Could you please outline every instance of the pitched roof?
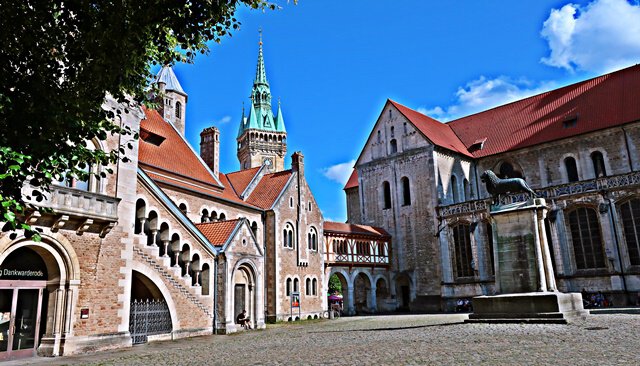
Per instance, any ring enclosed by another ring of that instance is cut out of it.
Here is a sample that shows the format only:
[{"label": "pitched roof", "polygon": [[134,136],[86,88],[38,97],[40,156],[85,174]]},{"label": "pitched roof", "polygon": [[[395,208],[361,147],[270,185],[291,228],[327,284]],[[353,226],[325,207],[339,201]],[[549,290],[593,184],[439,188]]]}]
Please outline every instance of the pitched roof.
[{"label": "pitched roof", "polygon": [[323,231],[326,233],[332,233],[345,234],[374,236],[387,238],[391,235],[383,229],[378,227],[374,227],[365,225],[361,225],[326,221],[324,222]]},{"label": "pitched roof", "polygon": [[358,187],[359,183],[358,182],[358,174],[356,169],[353,169],[351,174],[348,180],[343,189],[346,190],[351,188]]},{"label": "pitched roof", "polygon": [[274,204],[281,193],[285,188],[289,180],[293,174],[291,170],[287,170],[283,171],[264,175],[246,200],[247,203],[265,209],[270,209]]},{"label": "pitched roof", "polygon": [[631,67],[527,98],[452,121],[448,124],[466,146],[471,146],[475,141],[486,138],[483,148],[472,152],[475,157],[482,157],[535,145],[640,120],[640,64]]},{"label": "pitched roof", "polygon": [[182,88],[171,66],[166,65],[161,68],[156,77],[155,82],[157,83],[161,82],[165,84],[165,90],[177,92],[186,96],[187,95]]},{"label": "pitched roof", "polygon": [[241,195],[257,174],[261,167],[256,167],[226,174],[227,179],[230,181],[238,195]]},{"label": "pitched roof", "polygon": [[209,241],[212,245],[217,246],[223,246],[229,239],[231,235],[243,219],[234,219],[236,220],[219,221],[217,222],[201,223],[195,225]]},{"label": "pitched roof", "polygon": [[397,108],[419,131],[435,145],[467,156],[472,157],[467,148],[449,126],[423,114],[398,103],[392,100],[387,101]]}]

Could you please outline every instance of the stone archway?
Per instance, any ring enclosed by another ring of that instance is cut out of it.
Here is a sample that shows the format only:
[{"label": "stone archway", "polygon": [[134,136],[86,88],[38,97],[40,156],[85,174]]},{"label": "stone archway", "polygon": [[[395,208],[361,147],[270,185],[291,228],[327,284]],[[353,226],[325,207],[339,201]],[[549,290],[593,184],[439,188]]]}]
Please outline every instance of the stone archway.
[{"label": "stone archway", "polygon": [[131,279],[131,299],[129,319],[129,330],[133,344],[147,343],[149,336],[171,333],[173,329],[172,315],[169,304],[166,301],[161,289],[155,284],[153,280],[141,273],[133,269]]},{"label": "stone archway", "polygon": [[[354,314],[353,295],[353,286],[349,282],[347,274],[342,271],[338,270],[333,270],[327,278],[327,281],[329,281],[331,277],[335,275],[339,280],[341,285],[342,304],[342,309],[343,313],[350,315]],[[328,283],[326,288],[329,288]]]},{"label": "stone archway", "polygon": [[252,327],[257,328],[257,323],[259,307],[257,293],[258,293],[256,272],[251,264],[245,262],[238,265],[233,274],[231,291],[232,297],[232,304],[230,318],[231,316],[231,323],[235,324],[236,316],[246,309]]},{"label": "stone archway", "polygon": [[403,273],[397,276],[395,281],[396,291],[398,302],[398,311],[410,311],[411,293],[411,279],[407,274]]},{"label": "stone archway", "polygon": [[376,301],[377,311],[383,311],[388,310],[386,307],[386,301],[389,296],[389,290],[387,285],[387,281],[382,277],[379,277],[376,282]]},{"label": "stone archway", "polygon": [[[10,291],[19,297],[21,290],[25,294],[36,291],[38,304],[30,312],[35,313],[38,326],[33,329],[34,337],[32,351],[44,356],[60,356],[64,347],[65,339],[71,334],[78,286],[80,282],[80,268],[78,259],[70,243],[61,235],[42,234],[42,242],[35,242],[23,237],[12,241],[7,237],[0,239],[0,266],[11,267],[17,265],[15,259],[22,258],[25,274],[17,277],[0,277],[0,288],[4,288],[3,297],[7,295]],[[30,276],[32,274],[42,272],[42,278]],[[37,263],[41,263],[42,269],[33,268]],[[13,288],[17,288],[17,293],[13,292]]]},{"label": "stone archway", "polygon": [[355,276],[353,281],[354,305],[356,314],[371,313],[375,311],[376,304],[372,303],[372,284],[370,278],[363,272],[358,272]]}]

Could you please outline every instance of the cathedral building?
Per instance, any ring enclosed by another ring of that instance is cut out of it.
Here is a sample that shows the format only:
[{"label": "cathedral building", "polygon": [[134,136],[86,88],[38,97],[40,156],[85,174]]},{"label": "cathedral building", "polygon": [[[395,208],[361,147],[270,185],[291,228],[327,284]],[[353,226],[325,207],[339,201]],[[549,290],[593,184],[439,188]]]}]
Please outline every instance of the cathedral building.
[{"label": "cathedral building", "polygon": [[105,100],[104,108],[130,113],[118,113],[115,122],[139,132],[140,139],[134,140],[129,136],[108,136],[106,140],[86,142],[91,148],[112,151],[122,143],[132,146],[126,153],[127,160],[100,169],[114,170],[105,179],[82,182],[71,181],[52,186],[44,201],[38,202],[26,213],[25,221],[43,230],[42,241],[37,242],[25,237],[12,238],[8,233],[0,236],[0,360],[39,355],[54,356],[125,347],[150,341],[240,331],[235,317],[245,309],[254,328],[265,328],[265,322],[319,318],[326,307],[325,257],[323,251],[323,216],[305,179],[304,154],[293,152],[291,168],[285,169],[286,133],[280,106],[275,117],[271,110],[271,95],[266,76],[261,43],[248,116],[243,116],[239,129],[237,154],[243,170],[226,173],[220,172],[220,131],[214,126],[202,130],[199,155],[185,139],[187,95],[170,66],[162,67],[155,80],[161,95],[158,110],[121,105],[110,99]]},{"label": "cathedral building", "polygon": [[[615,305],[635,304],[640,290],[640,130],[640,66],[636,65],[622,70],[554,90],[445,123],[440,122],[391,100],[386,102],[358,158],[352,175],[345,187],[349,223],[378,226],[388,232],[393,241],[389,274],[391,298],[397,308],[407,307],[416,311],[453,310],[457,299],[494,294],[494,242],[488,209],[490,198],[479,176],[489,169],[502,178],[521,177],[547,202],[549,211],[544,227],[559,288],[563,292],[602,292]],[[528,198],[523,194],[503,197],[503,203],[519,202]]]}]

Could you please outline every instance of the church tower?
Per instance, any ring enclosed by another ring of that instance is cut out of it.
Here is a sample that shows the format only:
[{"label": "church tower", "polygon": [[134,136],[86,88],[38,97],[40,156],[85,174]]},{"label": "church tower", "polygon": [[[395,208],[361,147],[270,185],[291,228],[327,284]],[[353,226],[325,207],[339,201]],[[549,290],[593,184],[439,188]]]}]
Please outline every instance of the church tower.
[{"label": "church tower", "polygon": [[277,115],[273,115],[271,104],[272,98],[268,81],[267,81],[262,48],[262,37],[260,34],[259,50],[257,68],[250,99],[251,103],[247,117],[243,108],[242,117],[237,138],[238,145],[237,154],[241,170],[267,165],[270,171],[284,171],[284,160],[286,153],[286,132],[283,117],[279,101]]},{"label": "church tower", "polygon": [[187,99],[187,95],[182,88],[171,66],[165,65],[159,72],[156,77],[156,82],[163,98],[159,102],[159,111],[166,121],[171,122],[180,133],[184,136],[185,126],[185,116]]}]

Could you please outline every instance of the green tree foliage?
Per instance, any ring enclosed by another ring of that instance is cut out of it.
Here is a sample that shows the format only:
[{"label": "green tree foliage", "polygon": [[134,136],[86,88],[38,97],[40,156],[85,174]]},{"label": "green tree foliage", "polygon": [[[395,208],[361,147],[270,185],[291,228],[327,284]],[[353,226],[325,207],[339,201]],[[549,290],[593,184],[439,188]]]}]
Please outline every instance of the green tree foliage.
[{"label": "green tree foliage", "polygon": [[329,281],[329,286],[328,284],[329,289],[329,293],[334,293],[336,292],[341,294],[342,292],[342,284],[340,280],[336,274],[334,274],[330,276]]},{"label": "green tree foliage", "polygon": [[[107,111],[102,106],[106,95],[110,95],[124,106],[134,106],[149,101],[150,65],[191,62],[197,53],[208,53],[207,41],[219,41],[240,25],[234,15],[239,5],[256,9],[276,8],[265,0],[175,0],[67,1],[7,0],[0,7],[0,188],[0,221],[4,221],[2,231],[24,230],[27,236],[37,235],[24,221],[24,214],[29,208],[20,192],[26,182],[37,188],[30,193],[37,200],[42,200],[42,192],[50,183],[66,179],[88,180],[87,166],[103,166],[126,159],[126,147],[137,135],[114,122],[118,114],[129,113],[128,107],[115,111]],[[92,139],[105,140],[111,133],[128,135],[120,149],[107,152],[86,148],[86,141]]]}]

